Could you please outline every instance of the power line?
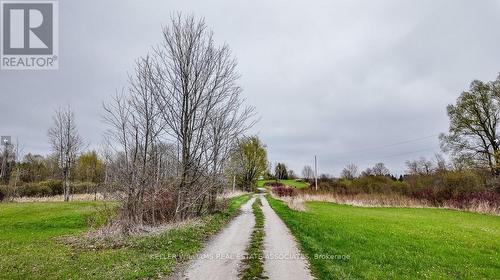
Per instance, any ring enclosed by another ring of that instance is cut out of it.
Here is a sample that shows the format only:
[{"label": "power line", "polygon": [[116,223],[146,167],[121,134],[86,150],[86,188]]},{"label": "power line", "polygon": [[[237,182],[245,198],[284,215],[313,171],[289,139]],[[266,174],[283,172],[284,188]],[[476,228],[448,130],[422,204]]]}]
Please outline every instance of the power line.
[{"label": "power line", "polygon": [[337,157],[340,155],[340,158],[351,157],[353,153],[354,154],[360,153],[377,150],[383,149],[387,148],[406,144],[420,141],[432,138],[437,136],[440,134],[433,134],[426,136],[417,138],[396,142],[389,144],[367,148],[340,153],[332,156]]},{"label": "power line", "polygon": [[437,150],[440,148],[435,146],[435,147],[426,148],[417,150],[400,153],[385,156],[381,156],[376,158],[370,159],[362,159],[356,160],[355,158],[347,159],[334,159],[335,164],[347,162],[372,162],[379,161],[382,159],[393,158],[401,156],[407,155],[429,151]]},{"label": "power line", "polygon": [[428,151],[437,149],[439,147],[432,147],[434,148],[430,148],[418,150],[410,152],[401,153],[393,155],[382,157],[379,158],[389,158],[401,156],[406,155]]}]

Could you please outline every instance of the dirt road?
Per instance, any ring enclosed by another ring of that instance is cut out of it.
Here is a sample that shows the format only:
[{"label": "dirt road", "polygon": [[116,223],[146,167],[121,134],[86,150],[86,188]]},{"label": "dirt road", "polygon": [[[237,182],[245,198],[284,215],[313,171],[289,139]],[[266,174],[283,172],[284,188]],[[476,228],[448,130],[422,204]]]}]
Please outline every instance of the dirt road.
[{"label": "dirt road", "polygon": [[195,260],[188,265],[181,279],[199,280],[204,279],[211,280],[228,279],[226,280],[238,279],[238,274],[241,260],[245,255],[245,251],[250,241],[250,237],[255,223],[255,218],[252,212],[252,205],[256,198],[253,198],[241,207],[241,213],[223,230],[212,240],[208,244]]},{"label": "dirt road", "polygon": [[[253,198],[242,206],[241,212],[221,233],[216,236],[194,260],[185,267],[184,271],[171,279],[208,280],[226,280],[239,279],[238,274],[241,268],[241,261],[245,255],[245,251],[250,241],[251,234],[255,224],[255,218],[252,212],[252,205],[256,198]],[[264,245],[264,275],[271,280],[306,280],[313,279],[308,268],[307,262],[303,257],[294,238],[284,223],[269,205],[264,195],[260,195],[265,220],[264,225],[265,234]]]},{"label": "dirt road", "polygon": [[265,258],[264,267],[265,274],[272,280],[284,279],[291,280],[303,280],[314,279],[311,274],[308,268],[308,263],[300,251],[294,238],[284,223],[269,205],[269,204],[263,195],[261,198],[263,207],[262,208],[264,215],[265,222],[264,227],[265,231],[264,246],[264,254]]}]

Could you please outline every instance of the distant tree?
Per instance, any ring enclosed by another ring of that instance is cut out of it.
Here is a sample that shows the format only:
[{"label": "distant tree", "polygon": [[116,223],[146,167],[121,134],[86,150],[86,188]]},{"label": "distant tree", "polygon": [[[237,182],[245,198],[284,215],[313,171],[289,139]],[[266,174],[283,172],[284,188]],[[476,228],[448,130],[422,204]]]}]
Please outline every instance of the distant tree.
[{"label": "distant tree", "polygon": [[422,169],[421,173],[423,173],[427,175],[431,174],[433,172],[434,166],[432,161],[425,158],[426,157],[421,157],[419,160],[419,164],[421,171]]},{"label": "distant tree", "polygon": [[104,163],[99,158],[95,151],[85,153],[81,154],[78,158],[75,169],[76,176],[75,177],[79,180],[84,181],[91,182],[97,185],[101,183],[104,177]]},{"label": "distant tree", "polygon": [[40,155],[28,153],[24,157],[23,161],[18,165],[19,179],[23,182],[35,182],[39,181],[44,180],[49,177],[48,170],[46,164],[45,158]]},{"label": "distant tree", "polygon": [[470,162],[477,166],[483,166],[487,167],[495,174],[500,174],[500,143],[497,129],[500,119],[500,74],[495,81],[488,82],[484,82],[476,80],[471,83],[469,91],[466,91],[461,94],[454,105],[448,105],[447,110],[450,121],[449,131],[448,134],[440,134],[441,148],[446,152],[450,152],[454,158],[461,158],[463,163]]},{"label": "distant tree", "polygon": [[418,161],[414,160],[407,160],[405,163],[407,167],[407,173],[408,173],[412,175],[417,175],[421,173],[419,168],[419,164]]},{"label": "distant tree", "polygon": [[302,175],[305,180],[309,180],[313,178],[314,176],[314,172],[311,166],[307,165],[303,167],[302,174]]},{"label": "distant tree", "polygon": [[289,177],[286,165],[283,163],[278,163],[275,168],[275,176],[277,180],[285,180]]},{"label": "distant tree", "polygon": [[412,160],[406,161],[407,169],[407,173],[414,175],[427,175],[431,174],[434,170],[434,165],[432,161],[427,159],[424,157],[420,157],[420,159],[418,160]]},{"label": "distant tree", "polygon": [[367,168],[363,171],[361,173],[361,177],[366,177],[373,176],[374,174],[373,169],[369,167]]},{"label": "distant tree", "polygon": [[372,169],[374,175],[377,176],[385,176],[389,174],[390,172],[388,168],[386,167],[384,163],[376,163]]},{"label": "distant tree", "polygon": [[437,172],[446,172],[448,168],[448,166],[445,159],[442,155],[438,153],[438,154],[435,155],[435,164],[436,168],[435,168]]},{"label": "distant tree", "polygon": [[265,147],[257,136],[252,136],[250,137],[246,137],[238,141],[236,148],[231,157],[231,164],[236,172],[238,181],[244,190],[248,191],[252,191],[258,178],[267,170],[267,153]]},{"label": "distant tree", "polygon": [[57,154],[49,154],[48,156],[44,157],[44,166],[46,167],[47,171],[47,178],[60,178],[61,176],[61,171],[59,167],[59,162]]},{"label": "distant tree", "polygon": [[351,180],[357,177],[358,170],[358,166],[352,163],[350,164],[349,164],[342,170],[341,174],[341,178]]},{"label": "distant tree", "polygon": [[332,177],[332,175],[325,173],[321,173],[323,174],[320,174],[318,179],[321,180],[330,180]]},{"label": "distant tree", "polygon": [[69,202],[70,192],[70,173],[78,153],[83,145],[83,141],[78,132],[75,122],[74,114],[69,107],[65,109],[61,108],[55,111],[55,114],[53,118],[54,124],[48,131],[49,141],[52,147],[53,152],[57,155],[58,161],[58,165],[61,170],[64,183],[64,200]]},{"label": "distant tree", "polygon": [[295,173],[292,169],[288,169],[288,178],[291,179],[297,179],[297,175]]}]

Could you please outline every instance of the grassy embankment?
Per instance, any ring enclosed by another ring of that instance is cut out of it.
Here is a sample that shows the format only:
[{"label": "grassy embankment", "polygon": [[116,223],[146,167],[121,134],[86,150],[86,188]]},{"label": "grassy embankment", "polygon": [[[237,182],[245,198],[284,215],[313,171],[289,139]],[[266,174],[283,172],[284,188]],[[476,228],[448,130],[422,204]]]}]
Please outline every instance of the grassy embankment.
[{"label": "grassy embankment", "polygon": [[379,208],[365,208],[322,202],[310,202],[306,204],[307,212],[293,211],[280,201],[268,198],[272,207],[284,221],[298,240],[304,252],[308,257],[312,267],[313,274],[320,279],[500,279],[500,217],[488,215],[441,209]]},{"label": "grassy embankment", "polygon": [[246,255],[243,261],[244,265],[244,269],[240,274],[241,280],[264,279],[268,279],[263,275],[264,271],[263,266],[264,265],[263,261],[264,239],[265,232],[264,231],[264,216],[261,208],[262,204],[260,198],[257,198],[252,206],[255,219],[255,226],[252,234],[250,243],[246,251]]},{"label": "grassy embankment", "polygon": [[95,225],[103,222],[99,215],[105,205],[101,202],[83,202],[9,203],[0,204],[0,275],[1,279],[120,279],[157,278],[163,275],[168,275],[183,258],[177,257],[195,254],[201,249],[206,238],[220,230],[237,211],[240,205],[248,200],[250,196],[241,196],[230,200],[228,209],[221,213],[209,216],[157,235],[128,237],[118,240],[110,240],[98,243],[94,246],[88,244],[82,247],[65,245],[61,240],[61,236],[81,234],[90,229],[89,220]]},{"label": "grassy embankment", "polygon": [[[288,180],[280,180],[279,182],[285,185],[299,189],[305,188],[309,187],[309,184],[306,182],[298,181],[290,179]],[[264,187],[264,184],[267,182],[274,182],[277,180],[258,180],[257,183],[257,187]]]}]

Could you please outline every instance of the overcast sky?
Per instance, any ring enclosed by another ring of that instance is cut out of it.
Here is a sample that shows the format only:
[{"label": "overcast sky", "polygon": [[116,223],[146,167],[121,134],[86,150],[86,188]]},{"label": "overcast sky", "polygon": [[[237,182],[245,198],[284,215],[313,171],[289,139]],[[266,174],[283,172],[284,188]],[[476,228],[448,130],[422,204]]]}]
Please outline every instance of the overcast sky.
[{"label": "overcast sky", "polygon": [[500,70],[500,1],[415,1],[234,1],[66,1],[60,1],[60,63],[58,71],[0,71],[0,134],[19,139],[24,152],[48,153],[47,129],[51,126],[53,110],[60,106],[71,105],[75,112],[80,132],[92,148],[100,145],[105,127],[101,120],[102,105],[116,90],[126,86],[127,73],[133,68],[134,60],[147,53],[151,46],[161,42],[161,25],[168,24],[170,15],[176,12],[190,13],[205,18],[207,25],[215,32],[216,41],[228,43],[239,62],[240,82],[249,105],[255,106],[261,119],[252,131],[267,145],[271,163],[284,162],[299,174],[304,164],[313,164],[313,155],[318,154],[319,172],[337,175],[347,163],[352,162],[363,168],[382,160],[396,174],[405,170],[404,160],[432,155],[439,150],[438,134],[448,129],[446,109],[474,79],[493,80]]}]

